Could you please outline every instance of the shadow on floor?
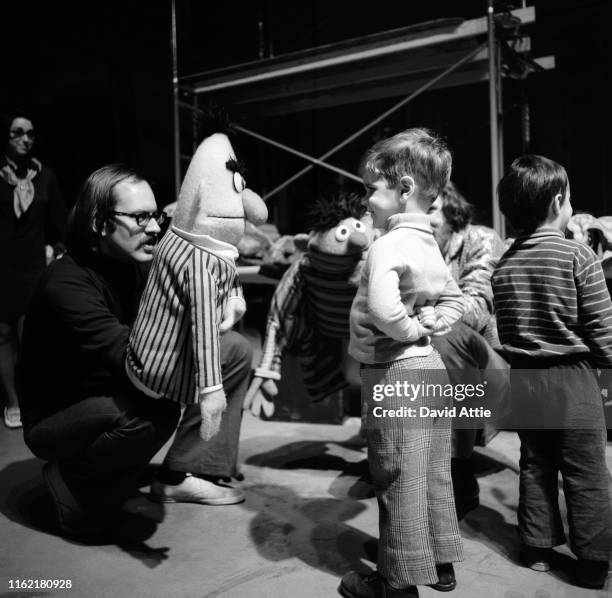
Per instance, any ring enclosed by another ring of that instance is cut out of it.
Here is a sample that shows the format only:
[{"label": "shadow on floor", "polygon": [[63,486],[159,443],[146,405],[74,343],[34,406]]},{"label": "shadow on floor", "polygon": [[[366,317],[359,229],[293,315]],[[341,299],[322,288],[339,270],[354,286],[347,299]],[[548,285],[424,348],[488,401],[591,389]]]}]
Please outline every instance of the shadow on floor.
[{"label": "shadow on floor", "polygon": [[127,554],[140,561],[148,567],[155,567],[166,559],[169,547],[152,548],[144,542],[153,535],[165,515],[163,506],[149,501],[145,495],[139,493],[130,498],[118,516],[116,528],[109,537],[92,539],[86,541],[66,538],[62,536],[57,521],[57,517],[52,500],[43,482],[41,472],[42,464],[40,460],[34,458],[12,463],[0,471],[0,511],[10,520],[18,524],[46,534],[62,537],[67,542],[78,545],[92,545],[96,546],[115,545]]},{"label": "shadow on floor", "polygon": [[288,443],[278,448],[251,456],[244,463],[261,467],[270,467],[278,469],[299,470],[335,471],[341,472],[331,484],[328,490],[331,495],[338,499],[350,498],[356,500],[373,498],[374,494],[367,459],[357,450],[358,461],[348,460],[341,456],[329,452],[331,446],[339,446],[341,451],[350,453],[354,457],[356,452],[351,446],[348,451],[343,445],[327,441],[304,441]]},{"label": "shadow on floor", "polygon": [[341,577],[349,569],[368,571],[361,561],[365,557],[364,544],[373,537],[347,524],[367,508],[362,503],[332,498],[310,498],[299,495],[290,488],[271,484],[261,484],[249,486],[249,499],[241,506],[256,514],[250,523],[250,534],[258,553],[268,560],[278,562],[296,557],[310,566]]}]

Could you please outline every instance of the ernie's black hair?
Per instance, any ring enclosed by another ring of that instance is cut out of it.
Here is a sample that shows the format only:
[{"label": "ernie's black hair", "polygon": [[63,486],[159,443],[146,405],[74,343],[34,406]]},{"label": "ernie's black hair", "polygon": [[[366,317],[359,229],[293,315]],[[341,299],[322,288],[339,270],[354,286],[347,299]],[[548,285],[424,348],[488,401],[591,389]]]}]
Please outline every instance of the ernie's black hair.
[{"label": "ernie's black hair", "polygon": [[351,217],[358,219],[362,218],[367,210],[365,203],[364,198],[355,193],[340,193],[340,194],[320,198],[316,200],[308,212],[309,230],[320,232],[331,229],[345,219]]}]

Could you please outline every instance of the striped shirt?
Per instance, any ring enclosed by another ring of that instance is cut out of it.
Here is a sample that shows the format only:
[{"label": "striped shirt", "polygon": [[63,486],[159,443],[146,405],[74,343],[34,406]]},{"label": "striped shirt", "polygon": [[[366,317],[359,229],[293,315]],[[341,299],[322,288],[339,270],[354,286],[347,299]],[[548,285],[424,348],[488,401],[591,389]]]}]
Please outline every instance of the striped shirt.
[{"label": "striped shirt", "polygon": [[509,355],[542,358],[554,358],[560,356],[589,354],[595,365],[602,368],[612,368],[612,305],[600,262],[594,252],[587,246],[573,240],[566,239],[558,229],[543,228],[528,236],[518,238],[502,257],[493,275],[492,281],[498,329],[503,346]]},{"label": "striped shirt", "polygon": [[197,403],[199,394],[222,388],[218,325],[221,321],[230,296],[242,298],[231,246],[207,237],[194,237],[173,228],[162,239],[156,251],[147,283],[130,336],[126,367],[129,376],[136,385],[151,396],[161,396],[186,404]]},{"label": "striped shirt", "polygon": [[283,353],[287,350],[293,350],[299,354],[304,384],[313,401],[319,401],[348,386],[340,365],[344,354],[342,341],[349,338],[348,318],[356,287],[349,282],[361,268],[360,256],[331,256],[310,251],[290,266],[281,279],[273,295],[268,314],[265,338],[260,365],[255,370],[255,376],[280,380]]}]

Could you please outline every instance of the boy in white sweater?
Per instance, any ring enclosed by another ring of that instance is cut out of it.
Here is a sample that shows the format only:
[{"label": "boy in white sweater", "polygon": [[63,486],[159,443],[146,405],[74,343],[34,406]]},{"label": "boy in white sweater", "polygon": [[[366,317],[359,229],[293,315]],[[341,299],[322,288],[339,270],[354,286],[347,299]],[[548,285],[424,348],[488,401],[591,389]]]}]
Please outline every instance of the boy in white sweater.
[{"label": "boy in white sweater", "polygon": [[[421,407],[443,411],[453,399],[434,389],[448,385],[448,377],[441,358],[430,342],[431,334],[443,334],[463,313],[462,296],[442,257],[429,224],[428,209],[450,177],[452,158],[443,141],[423,129],[409,129],[374,145],[362,159],[361,172],[369,193],[368,200],[375,227],[384,229],[384,234],[371,246],[358,291],[351,309],[351,335],[349,354],[362,363],[362,395],[364,403],[369,462],[380,509],[378,571],[365,577],[349,571],[343,578],[338,592],[347,598],[369,598],[381,596],[392,598],[419,596],[416,585],[426,584],[444,592],[456,586],[452,563],[463,559],[463,554],[454,505],[450,469],[450,417],[420,417]],[[404,393],[411,383],[433,391],[410,397]]]}]

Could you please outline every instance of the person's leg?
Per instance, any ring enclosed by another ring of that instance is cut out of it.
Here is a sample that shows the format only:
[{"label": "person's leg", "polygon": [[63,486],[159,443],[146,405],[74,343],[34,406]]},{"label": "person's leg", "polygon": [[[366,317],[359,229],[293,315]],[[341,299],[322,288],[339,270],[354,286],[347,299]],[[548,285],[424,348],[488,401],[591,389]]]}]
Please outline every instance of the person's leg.
[{"label": "person's leg", "polygon": [[15,365],[17,352],[18,332],[17,330],[18,322],[0,321],[0,390],[3,396],[5,404],[4,419],[7,426],[13,428],[21,427],[17,392],[15,385]]},{"label": "person's leg", "polygon": [[[432,344],[439,354],[446,368],[451,384],[481,383],[481,377],[479,355],[475,353],[472,337],[478,334],[462,322],[457,322],[446,335],[432,338]],[[452,432],[451,453],[452,457],[451,468],[453,491],[457,515],[460,520],[479,505],[479,485],[473,469],[472,456],[476,440],[477,428],[459,429],[453,427]]]},{"label": "person's leg", "polygon": [[561,464],[569,527],[570,546],[578,558],[577,574],[579,583],[588,587],[602,587],[608,572],[609,559],[612,558],[612,513],[609,476],[605,455],[606,439],[606,429],[601,425],[599,429],[585,430],[567,430],[562,434]]},{"label": "person's leg", "polygon": [[213,477],[230,477],[236,474],[243,399],[247,390],[251,368],[252,348],[248,340],[237,332],[229,331],[221,337],[221,360],[223,384],[227,399],[227,408],[223,415],[219,433],[209,441],[202,441],[199,435],[200,421],[199,406],[193,405],[186,408],[177,430],[177,434],[164,461],[164,466],[169,470]]},{"label": "person's leg", "polygon": [[[399,589],[422,584],[435,584],[438,580],[435,556],[430,527],[428,482],[427,475],[431,455],[432,427],[430,418],[411,418],[373,417],[371,391],[366,390],[368,402],[367,427],[368,459],[379,507],[379,533],[378,568],[380,573],[391,587]],[[412,358],[391,364],[382,383],[393,384],[397,382],[435,383],[440,381],[431,379],[428,358]],[[398,409],[406,405],[419,407],[423,404],[420,399],[413,403],[402,396],[385,397],[379,405],[387,409]]]},{"label": "person's leg", "polygon": [[79,402],[39,422],[25,431],[24,437],[31,450],[40,458],[58,463],[61,476],[75,499],[86,511],[118,507],[135,487],[139,475],[155,454],[169,438],[175,429],[180,411],[178,404],[164,400],[155,400],[135,394],[123,397],[92,397]]},{"label": "person's leg", "polygon": [[[451,563],[463,560],[463,549],[453,493],[453,482],[451,478],[451,418],[437,417],[432,423],[430,455],[427,473],[427,495],[428,513],[433,552],[436,564],[446,566],[451,574],[444,585],[451,590],[455,585],[454,574]],[[439,409],[444,406],[444,401],[437,401]]]},{"label": "person's leg", "polygon": [[531,547],[548,549],[566,542],[558,502],[559,442],[559,432],[555,430],[524,430],[518,432],[521,442],[518,523],[520,537],[524,544]]},{"label": "person's leg", "polygon": [[240,490],[214,483],[220,478],[228,478],[237,474],[237,462],[243,400],[248,386],[252,362],[252,348],[247,339],[232,330],[221,336],[221,361],[223,384],[227,399],[227,408],[223,415],[219,433],[206,443],[199,437],[200,419],[199,406],[193,405],[186,408],[181,419],[175,438],[152,485],[151,499],[162,502],[194,502],[211,505],[235,504],[244,500],[244,495]]}]

